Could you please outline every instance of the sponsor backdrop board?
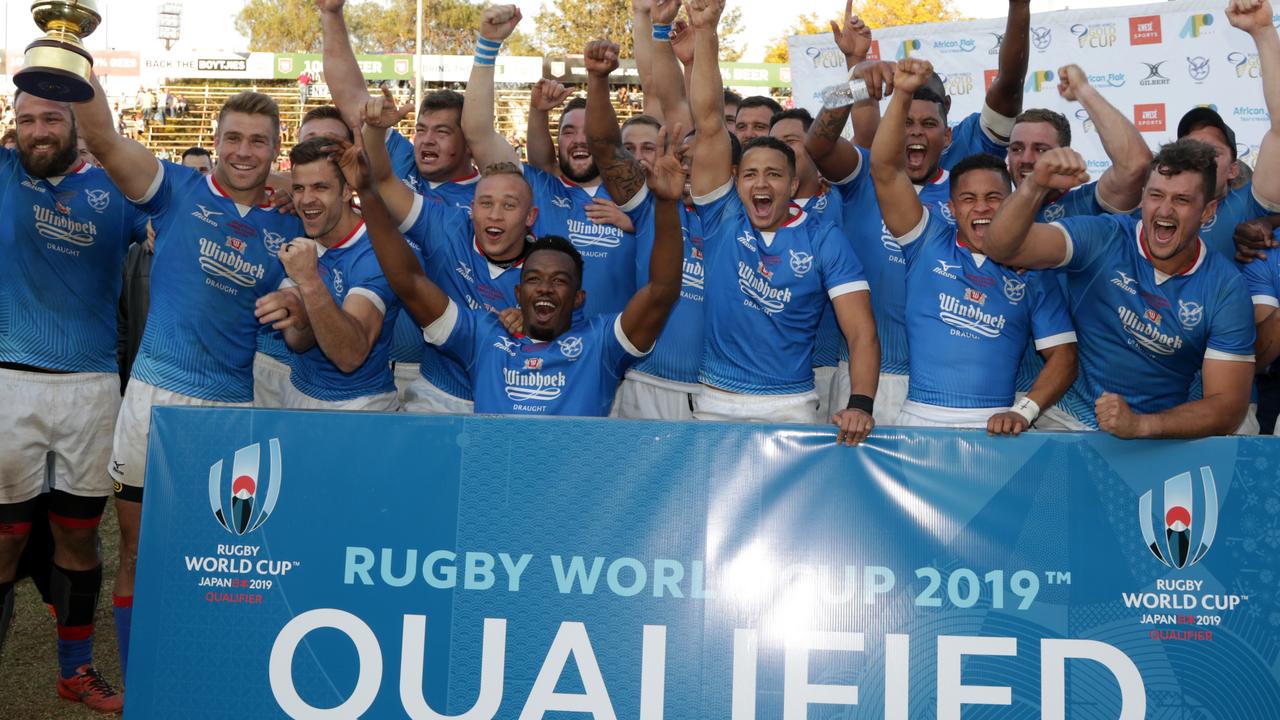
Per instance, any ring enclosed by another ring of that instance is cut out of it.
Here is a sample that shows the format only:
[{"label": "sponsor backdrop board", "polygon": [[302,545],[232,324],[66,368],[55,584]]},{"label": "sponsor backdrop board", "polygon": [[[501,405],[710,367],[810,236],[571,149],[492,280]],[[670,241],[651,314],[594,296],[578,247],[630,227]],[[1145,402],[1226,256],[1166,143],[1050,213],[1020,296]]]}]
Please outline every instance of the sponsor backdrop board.
[{"label": "sponsor backdrop board", "polygon": [[[1105,97],[1136,124],[1153,146],[1174,138],[1179,117],[1197,104],[1214,107],[1237,134],[1238,156],[1252,166],[1270,120],[1263,100],[1258,56],[1250,36],[1231,27],[1223,11],[1226,1],[1178,0],[1149,5],[1032,14],[1030,58],[1023,107],[1047,107],[1063,113],[1072,121],[1073,146],[1085,156],[1095,177],[1110,165],[1087,113],[1078,104],[1065,102],[1057,93],[1058,71],[1064,64],[1078,63]],[[887,61],[916,56],[930,61],[946,83],[952,101],[951,124],[981,109],[987,87],[995,76],[1006,19],[999,19],[907,26],[875,30],[874,55]],[[821,108],[820,89],[845,79],[844,59],[829,35],[793,36],[789,41],[795,103],[816,113]]]},{"label": "sponsor backdrop board", "polygon": [[1033,434],[996,440],[977,432],[884,430],[858,449],[833,446],[831,428],[160,408],[154,412],[128,685],[126,717],[701,718],[1029,718],[1271,720],[1280,716],[1280,608],[1275,591],[1280,551],[1280,441],[1268,438],[1219,438],[1193,442],[1125,442],[1094,434]]}]

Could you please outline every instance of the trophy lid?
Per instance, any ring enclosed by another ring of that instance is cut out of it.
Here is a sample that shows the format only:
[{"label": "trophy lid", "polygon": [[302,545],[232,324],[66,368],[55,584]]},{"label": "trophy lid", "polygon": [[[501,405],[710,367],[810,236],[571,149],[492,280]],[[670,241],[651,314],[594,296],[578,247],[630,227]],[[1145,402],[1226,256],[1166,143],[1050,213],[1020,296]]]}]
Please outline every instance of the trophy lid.
[{"label": "trophy lid", "polygon": [[42,30],[47,29],[51,22],[59,20],[67,21],[81,28],[81,37],[86,36],[95,30],[102,21],[94,0],[37,0],[31,4],[31,12],[35,22]]}]

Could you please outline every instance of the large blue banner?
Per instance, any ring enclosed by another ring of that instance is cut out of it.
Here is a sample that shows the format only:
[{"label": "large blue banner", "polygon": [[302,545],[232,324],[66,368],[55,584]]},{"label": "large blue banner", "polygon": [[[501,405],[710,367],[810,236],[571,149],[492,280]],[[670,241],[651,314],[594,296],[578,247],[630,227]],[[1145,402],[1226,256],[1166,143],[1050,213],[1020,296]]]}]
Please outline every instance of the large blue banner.
[{"label": "large blue banner", "polygon": [[128,718],[209,717],[729,720],[830,718],[1273,720],[1280,717],[1280,607],[1276,594],[1280,533],[1280,440],[1221,438],[1192,442],[1127,442],[1100,435],[1036,434],[994,439],[977,432],[881,430],[860,448],[835,447],[831,429],[713,424],[285,412],[160,408],[153,419],[126,706]]}]

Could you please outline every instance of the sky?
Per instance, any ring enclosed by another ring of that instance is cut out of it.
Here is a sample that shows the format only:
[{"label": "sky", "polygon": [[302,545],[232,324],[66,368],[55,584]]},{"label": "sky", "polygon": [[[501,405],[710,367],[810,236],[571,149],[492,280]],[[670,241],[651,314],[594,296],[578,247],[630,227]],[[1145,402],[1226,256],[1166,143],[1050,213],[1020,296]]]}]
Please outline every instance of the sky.
[{"label": "sky", "polygon": [[[122,50],[163,50],[163,43],[156,38],[158,0],[96,0],[105,21],[85,43],[90,50],[110,48]],[[765,49],[778,34],[778,28],[788,28],[799,15],[816,12],[822,15],[841,13],[843,5],[839,0],[790,0],[783,2],[768,0],[728,0],[730,7],[740,6],[744,9],[746,51],[743,60],[760,60]],[[244,0],[183,2],[182,36],[173,51],[220,50],[245,50],[248,42],[234,29],[234,18]],[[18,49],[42,35],[30,18],[30,0],[0,0],[4,13],[4,47]],[[1133,0],[1032,0],[1032,12],[1139,4]],[[966,17],[981,18],[1004,16],[1007,4],[999,0],[954,0],[955,7]],[[544,0],[517,0],[530,27]]]}]

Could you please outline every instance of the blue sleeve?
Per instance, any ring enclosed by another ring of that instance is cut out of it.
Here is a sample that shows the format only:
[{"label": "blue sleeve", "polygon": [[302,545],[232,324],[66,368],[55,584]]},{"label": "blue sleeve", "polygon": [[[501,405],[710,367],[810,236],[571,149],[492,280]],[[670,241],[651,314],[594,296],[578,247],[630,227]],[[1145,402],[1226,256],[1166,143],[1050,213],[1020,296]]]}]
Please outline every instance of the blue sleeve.
[{"label": "blue sleeve", "polygon": [[1102,215],[1108,212],[1098,201],[1097,192],[1098,181],[1094,181],[1075,188],[1057,201],[1063,205],[1066,217]]},{"label": "blue sleeve", "polygon": [[391,129],[388,133],[386,139],[386,148],[389,156],[394,177],[401,178],[416,176],[417,168],[412,143],[395,129]]},{"label": "blue sleeve", "polygon": [[[654,242],[653,214],[655,201],[653,195],[645,189],[642,193],[644,197],[637,201],[633,207],[623,210],[635,227],[636,249],[636,288],[642,287],[648,282],[649,272],[649,263]],[[684,229],[685,234],[689,231]]]},{"label": "blue sleeve", "polygon": [[956,227],[946,219],[936,206],[924,205],[924,226],[901,238],[895,239],[901,247],[905,259],[909,265],[913,263],[926,245],[936,249],[938,242],[954,242]]},{"label": "blue sleeve", "polygon": [[[1034,304],[1031,315],[1032,338],[1035,342],[1037,350],[1043,349],[1042,341],[1050,341],[1047,346],[1053,346],[1075,341],[1074,328],[1068,309],[1066,298],[1058,279],[1053,271],[1029,274],[1020,279],[1032,286],[1032,295]],[[1068,339],[1060,337],[1068,334],[1072,337]],[[1009,283],[1011,279],[1005,278],[1004,283]]]},{"label": "blue sleeve", "polygon": [[858,169],[847,178],[837,179],[832,183],[834,189],[838,191],[843,202],[847,202],[851,197],[864,188],[864,184],[870,184],[870,151],[860,146],[854,145],[860,157]]},{"label": "blue sleeve", "polygon": [[603,368],[609,376],[620,380],[626,371],[630,367],[641,358],[634,355],[624,346],[618,336],[621,332],[620,323],[620,314],[610,314],[597,317],[594,321],[594,332],[601,348],[601,362]]},{"label": "blue sleeve", "polygon": [[148,215],[140,211],[136,206],[130,205],[129,208],[133,215],[133,220],[131,226],[131,242],[144,242],[147,237],[147,227],[150,219]]},{"label": "blue sleeve", "polygon": [[732,178],[724,185],[705,196],[694,197],[695,209],[703,225],[705,236],[724,240],[720,236],[727,228],[729,232],[736,233],[740,224],[748,222],[745,216],[745,210],[737,193]]},{"label": "blue sleeve", "polygon": [[382,301],[385,309],[384,315],[392,313],[392,308],[399,304],[399,299],[391,289],[377,260],[371,245],[354,265],[349,283],[352,288],[362,288],[376,294]]},{"label": "blue sleeve", "polygon": [[1253,356],[1255,351],[1256,331],[1253,306],[1248,296],[1243,280],[1236,274],[1228,279],[1220,300],[1213,309],[1207,345],[1209,350],[1239,356]]},{"label": "blue sleeve", "polygon": [[419,194],[415,196],[414,207],[409,216],[399,228],[407,241],[418,249],[420,257],[424,262],[437,250],[440,243],[449,242],[457,233],[461,232],[468,236],[472,235],[474,226],[470,215],[463,209],[450,206]]},{"label": "blue sleeve", "polygon": [[[1269,253],[1265,260],[1254,260],[1241,266],[1242,275],[1246,283],[1248,292],[1254,305],[1280,306],[1280,253]],[[1280,230],[1276,233],[1280,237]]]},{"label": "blue sleeve", "polygon": [[1007,153],[1007,146],[990,138],[981,126],[981,113],[975,112],[966,117],[952,129],[951,144],[943,152],[939,164],[945,169],[950,170],[963,159],[975,154],[985,153],[1004,158]]},{"label": "blue sleeve", "polygon": [[1123,241],[1124,225],[1115,220],[1113,216],[1077,216],[1063,219],[1051,224],[1065,230],[1068,236],[1070,245],[1070,259],[1062,269],[1071,272],[1080,272],[1084,271],[1118,242]]},{"label": "blue sleeve", "polygon": [[458,361],[464,368],[471,369],[475,363],[478,351],[477,340],[481,332],[481,325],[484,321],[482,315],[490,315],[481,311],[474,311],[454,301],[458,314],[456,322],[448,338],[438,346],[443,352]]},{"label": "blue sleeve", "polygon": [[161,179],[160,183],[154,194],[145,202],[137,205],[145,214],[154,217],[164,214],[168,206],[170,198],[177,192],[182,192],[196,177],[203,183],[205,176],[193,169],[167,161],[158,161],[160,165]]},{"label": "blue sleeve", "polygon": [[567,194],[564,184],[555,175],[535,166],[526,163],[522,166],[524,176],[530,184],[533,191],[534,202],[535,206],[541,206],[550,203],[552,198]]},{"label": "blue sleeve", "polygon": [[[828,292],[829,298],[852,292],[869,289],[863,267],[851,245],[839,230],[828,223],[823,223],[814,246],[819,255],[818,260],[824,289]],[[798,259],[793,251],[789,262],[796,263]]]}]

